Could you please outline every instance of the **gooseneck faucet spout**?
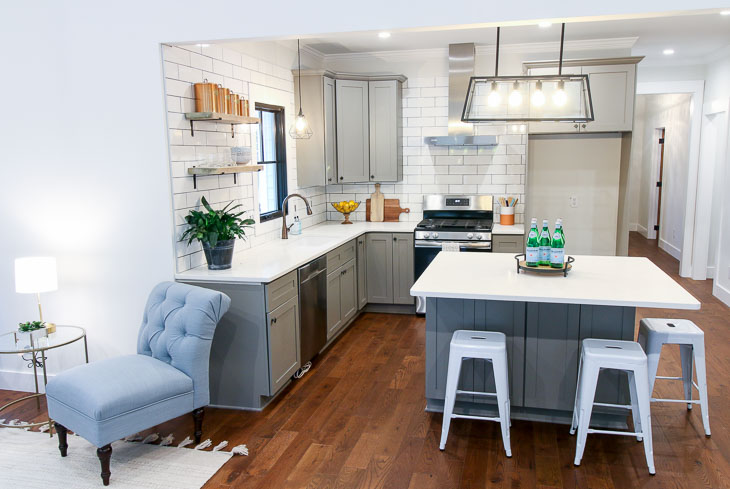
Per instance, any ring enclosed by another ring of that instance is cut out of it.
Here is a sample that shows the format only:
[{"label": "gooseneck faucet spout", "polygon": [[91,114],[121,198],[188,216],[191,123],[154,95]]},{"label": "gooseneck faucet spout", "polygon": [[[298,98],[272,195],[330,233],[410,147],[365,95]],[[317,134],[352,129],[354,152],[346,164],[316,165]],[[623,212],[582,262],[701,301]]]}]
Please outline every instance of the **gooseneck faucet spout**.
[{"label": "gooseneck faucet spout", "polygon": [[288,228],[286,223],[287,211],[287,204],[289,199],[293,197],[297,197],[303,200],[306,206],[307,215],[312,215],[312,210],[309,201],[303,196],[299,194],[295,193],[287,196],[284,200],[282,204],[282,239],[288,239]]}]

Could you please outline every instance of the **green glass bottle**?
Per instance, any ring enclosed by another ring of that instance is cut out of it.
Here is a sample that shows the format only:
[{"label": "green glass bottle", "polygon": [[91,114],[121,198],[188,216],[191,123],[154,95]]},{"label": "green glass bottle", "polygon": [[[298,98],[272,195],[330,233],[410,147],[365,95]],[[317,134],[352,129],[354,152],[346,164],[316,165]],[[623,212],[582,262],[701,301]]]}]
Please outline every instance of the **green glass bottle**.
[{"label": "green glass bottle", "polygon": [[550,253],[551,235],[548,226],[548,220],[544,219],[543,222],[543,227],[540,233],[539,240],[539,265],[550,265]]},{"label": "green glass bottle", "polygon": [[556,222],[556,231],[560,230],[559,231],[562,237],[564,245],[565,243],[565,234],[564,232],[562,218],[558,218]]},{"label": "green glass bottle", "polygon": [[550,262],[550,266],[553,268],[563,268],[564,264],[564,241],[562,233],[560,228],[556,228],[551,241]]},{"label": "green glass bottle", "polygon": [[537,219],[532,217],[530,232],[529,230],[526,246],[526,265],[532,267],[538,266],[539,262],[539,246],[537,224]]}]

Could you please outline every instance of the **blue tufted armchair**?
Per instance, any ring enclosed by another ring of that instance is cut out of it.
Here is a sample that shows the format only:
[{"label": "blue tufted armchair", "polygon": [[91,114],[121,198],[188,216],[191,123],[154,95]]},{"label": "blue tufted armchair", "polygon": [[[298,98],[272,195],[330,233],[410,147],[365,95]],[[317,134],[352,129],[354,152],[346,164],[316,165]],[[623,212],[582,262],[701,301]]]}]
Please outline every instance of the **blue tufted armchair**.
[{"label": "blue tufted armchair", "polygon": [[67,430],[71,430],[96,445],[102,469],[101,475],[104,485],[108,485],[110,474],[111,442],[115,441],[189,412],[193,413],[196,443],[200,442],[204,409],[209,402],[209,358],[212,339],[217,324],[230,306],[230,297],[216,291],[179,283],[163,282],[154,288],[148,299],[138,337],[137,354],[108,359],[75,367],[56,376],[48,382],[46,388],[49,417],[54,420],[62,458],[67,455]]}]

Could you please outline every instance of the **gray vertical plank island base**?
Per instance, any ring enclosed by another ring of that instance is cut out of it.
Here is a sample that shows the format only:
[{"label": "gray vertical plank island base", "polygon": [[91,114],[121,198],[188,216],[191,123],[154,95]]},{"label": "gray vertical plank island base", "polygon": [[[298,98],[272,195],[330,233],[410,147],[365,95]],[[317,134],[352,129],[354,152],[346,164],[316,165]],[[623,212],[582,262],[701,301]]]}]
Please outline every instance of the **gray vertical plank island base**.
[{"label": "gray vertical plank island base", "polygon": [[[570,424],[577,381],[580,341],[586,338],[634,340],[637,307],[698,310],[701,303],[645,257],[577,256],[568,277],[517,273],[513,256],[507,254],[440,252],[411,289],[412,296],[427,296],[426,319],[426,386],[427,410],[442,413],[446,383],[450,340],[454,330],[465,329],[502,332],[506,334],[512,418]],[[475,359],[464,361],[458,390],[494,392],[495,387],[490,363]],[[629,396],[626,374],[608,370],[601,372],[596,393],[596,403],[628,404]],[[461,394],[457,399],[456,410],[464,414],[494,416],[497,410],[493,399]],[[628,413],[624,410],[595,407],[592,425],[617,428],[625,427]]]}]

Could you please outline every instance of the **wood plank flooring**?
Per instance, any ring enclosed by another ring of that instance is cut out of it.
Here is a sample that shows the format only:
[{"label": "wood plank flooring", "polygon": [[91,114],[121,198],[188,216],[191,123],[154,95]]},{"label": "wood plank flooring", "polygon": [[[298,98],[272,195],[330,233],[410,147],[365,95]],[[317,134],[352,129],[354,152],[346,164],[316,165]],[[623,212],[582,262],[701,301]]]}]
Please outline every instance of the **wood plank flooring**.
[{"label": "wood plank flooring", "polygon": [[[711,282],[678,278],[678,262],[637,234],[630,233],[630,255],[649,257],[703,303],[699,312],[639,309],[638,317],[687,317],[705,330],[712,438],[704,437],[699,406],[688,412],[682,404],[653,404],[652,408],[657,476],[648,475],[642,445],[629,437],[590,435],[581,468],[572,465],[576,440],[568,434],[567,426],[514,420],[511,430],[513,458],[505,458],[497,423],[454,419],[446,451],[438,451],[442,415],[424,412],[424,360],[425,320],[411,316],[364,313],[332,348],[319,357],[305,378],[292,383],[276,401],[261,413],[207,409],[203,435],[215,444],[225,439],[232,445],[247,443],[251,455],[234,457],[209,481],[205,488],[367,488],[408,489],[453,488],[715,488],[730,487],[730,424],[728,382],[730,367],[730,310],[711,295]],[[150,430],[165,435],[172,432],[178,441],[193,433],[192,420],[187,415]],[[665,347],[659,375],[672,375],[680,370],[678,348]],[[41,419],[33,403],[25,403],[8,414],[8,419]],[[681,397],[681,384],[661,380],[655,392],[662,396]],[[0,390],[0,404],[23,394]]]}]

